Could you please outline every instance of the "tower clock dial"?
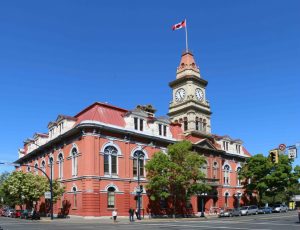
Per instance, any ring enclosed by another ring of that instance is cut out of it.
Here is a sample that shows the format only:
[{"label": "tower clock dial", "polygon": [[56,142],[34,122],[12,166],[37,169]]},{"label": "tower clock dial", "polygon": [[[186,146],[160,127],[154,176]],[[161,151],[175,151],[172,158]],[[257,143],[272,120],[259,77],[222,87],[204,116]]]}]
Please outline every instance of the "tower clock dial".
[{"label": "tower clock dial", "polygon": [[199,88],[198,87],[195,91],[195,93],[197,100],[202,101],[204,97],[204,95],[203,91]]},{"label": "tower clock dial", "polygon": [[175,93],[175,98],[176,102],[180,102],[184,100],[186,94],[184,89],[182,88],[178,89]]}]

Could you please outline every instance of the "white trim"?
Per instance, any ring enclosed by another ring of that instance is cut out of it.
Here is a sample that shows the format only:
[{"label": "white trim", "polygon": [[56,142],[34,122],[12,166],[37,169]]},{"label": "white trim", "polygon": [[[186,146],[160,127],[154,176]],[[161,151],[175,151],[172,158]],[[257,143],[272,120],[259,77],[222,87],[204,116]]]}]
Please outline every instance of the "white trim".
[{"label": "white trim", "polygon": [[141,145],[138,146],[133,149],[132,150],[130,154],[130,157],[133,158],[134,158],[134,153],[137,151],[142,151],[144,154],[144,160],[148,160],[149,159],[147,151],[144,149],[143,150],[144,146],[139,146]]},{"label": "white trim", "polygon": [[236,173],[238,168],[242,168],[241,164],[239,163],[241,162],[239,162],[236,167],[235,172],[236,170]]},{"label": "white trim", "polygon": [[118,187],[114,184],[110,183],[112,184],[109,184],[105,187],[105,191],[108,192],[108,190],[111,186],[112,187],[115,189],[115,192],[120,192]]},{"label": "white trim", "polygon": [[228,165],[229,167],[229,171],[232,171],[232,168],[229,162],[226,160],[223,165],[222,169],[225,170],[225,166]]},{"label": "white trim", "polygon": [[123,155],[121,150],[119,146],[112,141],[108,141],[107,143],[103,144],[101,150],[100,149],[100,154],[103,154],[104,156],[104,151],[106,147],[112,146],[116,148],[118,152],[117,155],[117,156],[121,156]]},{"label": "white trim", "polygon": [[76,184],[74,182],[71,188],[71,192],[74,193],[73,188],[77,189],[76,190],[76,194],[78,192],[78,188]]},{"label": "white trim", "polygon": [[227,192],[228,196],[226,197],[230,197],[231,195],[229,191],[227,189],[224,193],[224,197],[225,197]]}]

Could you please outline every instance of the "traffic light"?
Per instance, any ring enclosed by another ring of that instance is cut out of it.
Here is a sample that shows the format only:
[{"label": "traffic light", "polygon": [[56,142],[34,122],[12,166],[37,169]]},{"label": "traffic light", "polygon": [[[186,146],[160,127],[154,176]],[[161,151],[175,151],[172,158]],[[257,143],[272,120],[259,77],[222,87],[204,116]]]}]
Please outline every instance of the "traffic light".
[{"label": "traffic light", "polygon": [[270,159],[272,163],[278,163],[278,150],[272,150],[270,151],[269,152],[269,159]]}]

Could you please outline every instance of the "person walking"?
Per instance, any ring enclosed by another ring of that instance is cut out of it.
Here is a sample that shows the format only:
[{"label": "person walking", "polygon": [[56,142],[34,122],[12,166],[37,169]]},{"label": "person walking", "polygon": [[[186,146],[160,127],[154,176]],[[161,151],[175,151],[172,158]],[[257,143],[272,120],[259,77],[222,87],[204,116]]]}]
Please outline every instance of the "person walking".
[{"label": "person walking", "polygon": [[114,223],[118,222],[116,221],[117,219],[117,211],[114,209],[112,213],[113,221]]},{"label": "person walking", "polygon": [[130,222],[133,222],[134,220],[134,209],[130,208],[129,210],[129,214]]}]

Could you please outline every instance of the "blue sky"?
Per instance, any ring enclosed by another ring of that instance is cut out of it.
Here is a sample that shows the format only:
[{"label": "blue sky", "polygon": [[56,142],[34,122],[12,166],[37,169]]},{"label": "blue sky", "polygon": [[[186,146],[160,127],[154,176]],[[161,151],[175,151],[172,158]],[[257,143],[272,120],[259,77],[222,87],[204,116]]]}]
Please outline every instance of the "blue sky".
[{"label": "blue sky", "polygon": [[[209,82],[207,93],[212,108],[212,133],[243,139],[245,145],[252,154],[261,153],[267,154],[268,150],[282,143],[290,145],[300,142],[300,99],[300,26],[300,1],[255,0],[251,1],[226,0],[198,1],[147,1],[37,1],[10,1],[0,1],[0,63],[1,131],[0,160],[13,161],[17,159],[17,151],[27,137],[31,137],[36,132],[46,132],[48,122],[56,119],[58,114],[74,115],[95,101],[105,102],[131,110],[138,104],[153,104],[158,110],[157,115],[166,115],[171,97],[171,90],[168,86],[169,82],[175,79],[176,68],[179,63],[180,56],[185,47],[184,30],[172,31],[171,26],[187,17],[189,40],[189,47],[194,54],[202,75]],[[11,168],[0,167],[0,172]]]}]

